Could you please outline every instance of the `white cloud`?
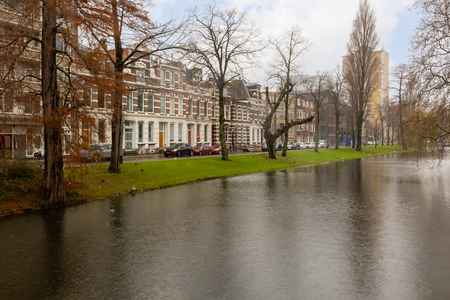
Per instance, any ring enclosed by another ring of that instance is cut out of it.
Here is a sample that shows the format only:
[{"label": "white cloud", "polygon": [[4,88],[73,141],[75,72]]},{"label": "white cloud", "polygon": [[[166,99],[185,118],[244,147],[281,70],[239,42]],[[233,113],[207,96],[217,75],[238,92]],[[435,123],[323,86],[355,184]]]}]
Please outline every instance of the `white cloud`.
[{"label": "white cloud", "polygon": [[[330,70],[342,63],[342,57],[345,53],[352,22],[355,16],[358,6],[359,0],[303,0],[297,1],[289,0],[216,0],[227,8],[236,7],[241,10],[247,11],[249,19],[253,20],[263,30],[263,36],[280,33],[297,24],[303,29],[303,34],[313,45],[306,55],[307,63],[304,68],[306,73],[313,74],[318,70]],[[399,17],[415,0],[371,0],[377,14],[377,29],[380,39],[379,49],[384,46],[386,50],[391,51],[391,57],[399,58],[407,55],[407,53],[392,53],[396,51],[405,51],[405,47],[397,47],[393,44],[394,39],[403,40],[406,33],[395,31],[399,24]],[[157,18],[168,19],[172,13],[183,15],[184,10],[195,5],[200,6],[211,1],[207,0],[153,0],[154,5],[152,11],[153,16]],[[253,79],[263,82],[265,75],[263,71],[256,71],[257,75],[248,74]],[[266,65],[272,59],[266,55],[260,64]]]},{"label": "white cloud", "polygon": [[[279,33],[297,24],[303,29],[303,34],[313,45],[307,55],[307,64],[304,72],[312,74],[319,70],[333,69],[337,64],[341,64],[342,58],[345,53],[352,22],[358,7],[358,0],[328,0],[304,1],[280,0],[276,1],[260,0],[226,0],[225,5],[229,7],[236,7],[241,10],[247,10],[249,18],[255,21],[262,29],[265,35]],[[394,33],[399,21],[398,15],[405,10],[407,6],[412,4],[413,0],[378,0],[372,2],[377,14],[377,29],[380,40],[379,48],[390,43],[394,37]],[[262,77],[258,76],[257,80],[262,80]]]}]

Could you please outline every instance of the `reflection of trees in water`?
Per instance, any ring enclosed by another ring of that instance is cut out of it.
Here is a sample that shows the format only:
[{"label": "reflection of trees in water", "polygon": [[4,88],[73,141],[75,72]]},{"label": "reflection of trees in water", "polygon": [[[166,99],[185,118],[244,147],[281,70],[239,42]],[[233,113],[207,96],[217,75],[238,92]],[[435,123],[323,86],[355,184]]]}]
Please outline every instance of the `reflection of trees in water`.
[{"label": "reflection of trees in water", "polygon": [[[46,241],[44,244],[47,253],[44,257],[45,272],[42,276],[46,277],[47,283],[41,287],[46,287],[46,291],[38,291],[39,295],[35,295],[36,299],[41,297],[46,294],[49,297],[54,297],[58,295],[67,283],[70,278],[66,278],[66,268],[70,267],[70,262],[65,260],[66,256],[65,255],[67,251],[64,241],[65,232],[64,221],[66,210],[64,209],[49,210],[42,219],[44,223]],[[47,287],[53,287],[50,289]]]}]

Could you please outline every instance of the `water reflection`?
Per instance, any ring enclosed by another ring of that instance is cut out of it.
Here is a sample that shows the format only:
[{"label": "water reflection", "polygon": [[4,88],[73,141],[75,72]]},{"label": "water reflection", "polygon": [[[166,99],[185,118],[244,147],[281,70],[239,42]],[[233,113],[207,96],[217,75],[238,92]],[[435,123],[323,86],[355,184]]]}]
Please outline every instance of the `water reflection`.
[{"label": "water reflection", "polygon": [[[417,170],[395,156],[353,160],[217,180],[129,196],[119,197],[71,207],[0,219],[0,285],[3,289],[1,299],[315,299],[446,299],[450,292],[447,284],[450,274],[450,180],[447,160],[441,172]],[[109,212],[112,205],[116,211]]]}]

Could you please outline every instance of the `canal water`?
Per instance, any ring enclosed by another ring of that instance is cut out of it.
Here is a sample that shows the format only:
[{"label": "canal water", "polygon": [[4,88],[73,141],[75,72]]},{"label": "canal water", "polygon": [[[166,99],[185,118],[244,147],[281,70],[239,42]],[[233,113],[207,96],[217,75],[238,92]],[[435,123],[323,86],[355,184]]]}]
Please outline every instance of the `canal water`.
[{"label": "canal water", "polygon": [[0,219],[0,299],[306,299],[450,299],[450,161],[444,161],[441,170],[417,169],[415,165],[402,159],[402,155],[367,158],[215,180],[139,194],[112,198],[65,208],[42,211]]}]

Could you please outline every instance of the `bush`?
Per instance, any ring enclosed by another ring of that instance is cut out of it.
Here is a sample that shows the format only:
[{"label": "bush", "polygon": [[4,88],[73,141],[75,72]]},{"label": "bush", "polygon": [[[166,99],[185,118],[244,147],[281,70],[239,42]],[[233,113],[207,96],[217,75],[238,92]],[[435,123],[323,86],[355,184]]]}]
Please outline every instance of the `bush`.
[{"label": "bush", "polygon": [[9,162],[3,162],[0,166],[0,177],[3,177],[5,179],[26,181],[36,179],[38,174],[41,172],[41,169],[29,164],[22,160],[13,160]]}]

